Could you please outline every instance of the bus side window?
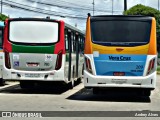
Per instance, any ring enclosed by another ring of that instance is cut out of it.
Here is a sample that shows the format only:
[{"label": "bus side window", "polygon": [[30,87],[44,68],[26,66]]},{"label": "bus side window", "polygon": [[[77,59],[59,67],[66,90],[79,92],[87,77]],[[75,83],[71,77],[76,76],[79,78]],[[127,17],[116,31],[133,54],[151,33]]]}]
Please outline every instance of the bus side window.
[{"label": "bus side window", "polygon": [[82,48],[82,52],[84,52],[84,35],[82,38],[82,44],[81,42]]},{"label": "bus side window", "polygon": [[76,53],[79,53],[79,35],[76,31],[75,38],[75,49]]},{"label": "bus side window", "polygon": [[82,45],[82,36],[80,36],[80,45],[81,49],[80,47],[81,53],[83,52]]},{"label": "bus side window", "polygon": [[65,31],[65,48],[67,52],[69,48],[68,47],[68,33],[66,28]]},{"label": "bus side window", "polygon": [[82,39],[81,35],[79,39],[80,40],[79,45],[80,43],[80,51],[82,54],[82,40],[80,39]]},{"label": "bus side window", "polygon": [[80,38],[80,34],[78,37],[78,53],[81,53],[81,45],[80,42],[81,44]]},{"label": "bus side window", "polygon": [[71,50],[73,53],[73,33],[71,31]]},{"label": "bus side window", "polygon": [[74,54],[76,52],[75,43],[75,38],[76,40],[75,35],[73,32],[72,43],[72,50]]}]

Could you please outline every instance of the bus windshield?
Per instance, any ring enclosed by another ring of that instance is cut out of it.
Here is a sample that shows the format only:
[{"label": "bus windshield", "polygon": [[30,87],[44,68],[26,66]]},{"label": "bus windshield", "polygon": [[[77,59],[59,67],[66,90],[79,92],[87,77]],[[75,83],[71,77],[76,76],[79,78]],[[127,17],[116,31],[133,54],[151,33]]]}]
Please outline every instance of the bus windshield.
[{"label": "bus windshield", "polygon": [[56,22],[39,21],[38,21],[11,21],[9,25],[9,39],[11,42],[22,43],[50,43],[54,43],[58,41],[58,23]]},{"label": "bus windshield", "polygon": [[148,43],[150,39],[151,23],[152,22],[146,21],[133,21],[117,20],[114,20],[110,21],[92,21],[91,24],[91,29],[92,39],[93,43],[102,44],[100,45],[118,46],[130,46],[143,45]]}]

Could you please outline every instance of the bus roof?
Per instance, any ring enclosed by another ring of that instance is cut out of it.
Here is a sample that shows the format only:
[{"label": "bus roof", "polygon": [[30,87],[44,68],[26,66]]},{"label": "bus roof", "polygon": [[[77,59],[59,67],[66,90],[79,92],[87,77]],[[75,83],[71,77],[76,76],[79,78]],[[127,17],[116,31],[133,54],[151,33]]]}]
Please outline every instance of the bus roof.
[{"label": "bus roof", "polygon": [[[53,21],[64,21],[62,20],[51,19],[43,18],[13,18],[8,20],[36,20],[34,21],[39,20]],[[66,23],[65,22],[65,27],[66,27],[75,31],[84,35],[85,33],[77,28],[70,25]]]},{"label": "bus roof", "polygon": [[82,34],[85,35],[85,33],[77,28],[70,25],[66,23],[65,22],[65,27],[69,28],[73,30]]},{"label": "bus roof", "polygon": [[99,15],[97,16],[91,16],[91,20],[123,20],[121,19],[126,20],[146,20],[144,21],[148,20],[150,21],[150,19],[151,21],[153,17],[149,16],[137,15]]}]

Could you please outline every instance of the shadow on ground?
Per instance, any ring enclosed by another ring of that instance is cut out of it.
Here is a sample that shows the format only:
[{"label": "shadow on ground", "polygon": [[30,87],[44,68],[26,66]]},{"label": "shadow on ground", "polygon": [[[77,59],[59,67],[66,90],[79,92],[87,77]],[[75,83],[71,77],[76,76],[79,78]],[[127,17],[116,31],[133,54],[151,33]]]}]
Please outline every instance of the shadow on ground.
[{"label": "shadow on ground", "polygon": [[[9,87],[5,89],[0,90],[1,93],[12,94],[55,94],[59,95],[62,94],[67,91],[70,90],[67,84],[58,83],[52,82],[42,82],[44,83],[39,83],[37,84],[33,87],[26,89],[21,89],[20,85],[19,84],[14,86]],[[77,86],[80,83],[76,83]]]},{"label": "shadow on ground", "polygon": [[92,92],[92,89],[86,89],[84,88],[80,90],[74,94],[68,97],[67,99],[71,100],[88,101],[100,101],[117,102],[142,102],[147,103],[151,102],[150,97],[146,97],[138,96],[135,91],[127,89],[122,90],[120,89],[109,89],[101,90],[99,94],[94,95]]},{"label": "shadow on ground", "polygon": [[2,83],[4,84],[0,84],[0,88],[6,85],[10,85],[7,83]]}]

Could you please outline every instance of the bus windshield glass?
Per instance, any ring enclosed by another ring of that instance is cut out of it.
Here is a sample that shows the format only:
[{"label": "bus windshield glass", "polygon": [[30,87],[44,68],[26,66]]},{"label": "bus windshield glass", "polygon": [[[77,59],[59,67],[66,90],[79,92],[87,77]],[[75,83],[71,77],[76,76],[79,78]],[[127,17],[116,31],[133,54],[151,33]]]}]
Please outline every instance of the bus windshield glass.
[{"label": "bus windshield glass", "polygon": [[9,27],[9,39],[11,42],[22,43],[37,43],[35,44],[42,43],[54,43],[58,41],[58,23],[56,22],[39,21],[38,21],[11,21]]},{"label": "bus windshield glass", "polygon": [[102,44],[100,45],[117,46],[130,46],[143,45],[148,43],[150,39],[151,23],[152,22],[146,21],[127,21],[123,20],[119,21],[120,20],[116,20],[112,21],[92,21],[91,24],[91,29],[92,39],[93,43]]}]

